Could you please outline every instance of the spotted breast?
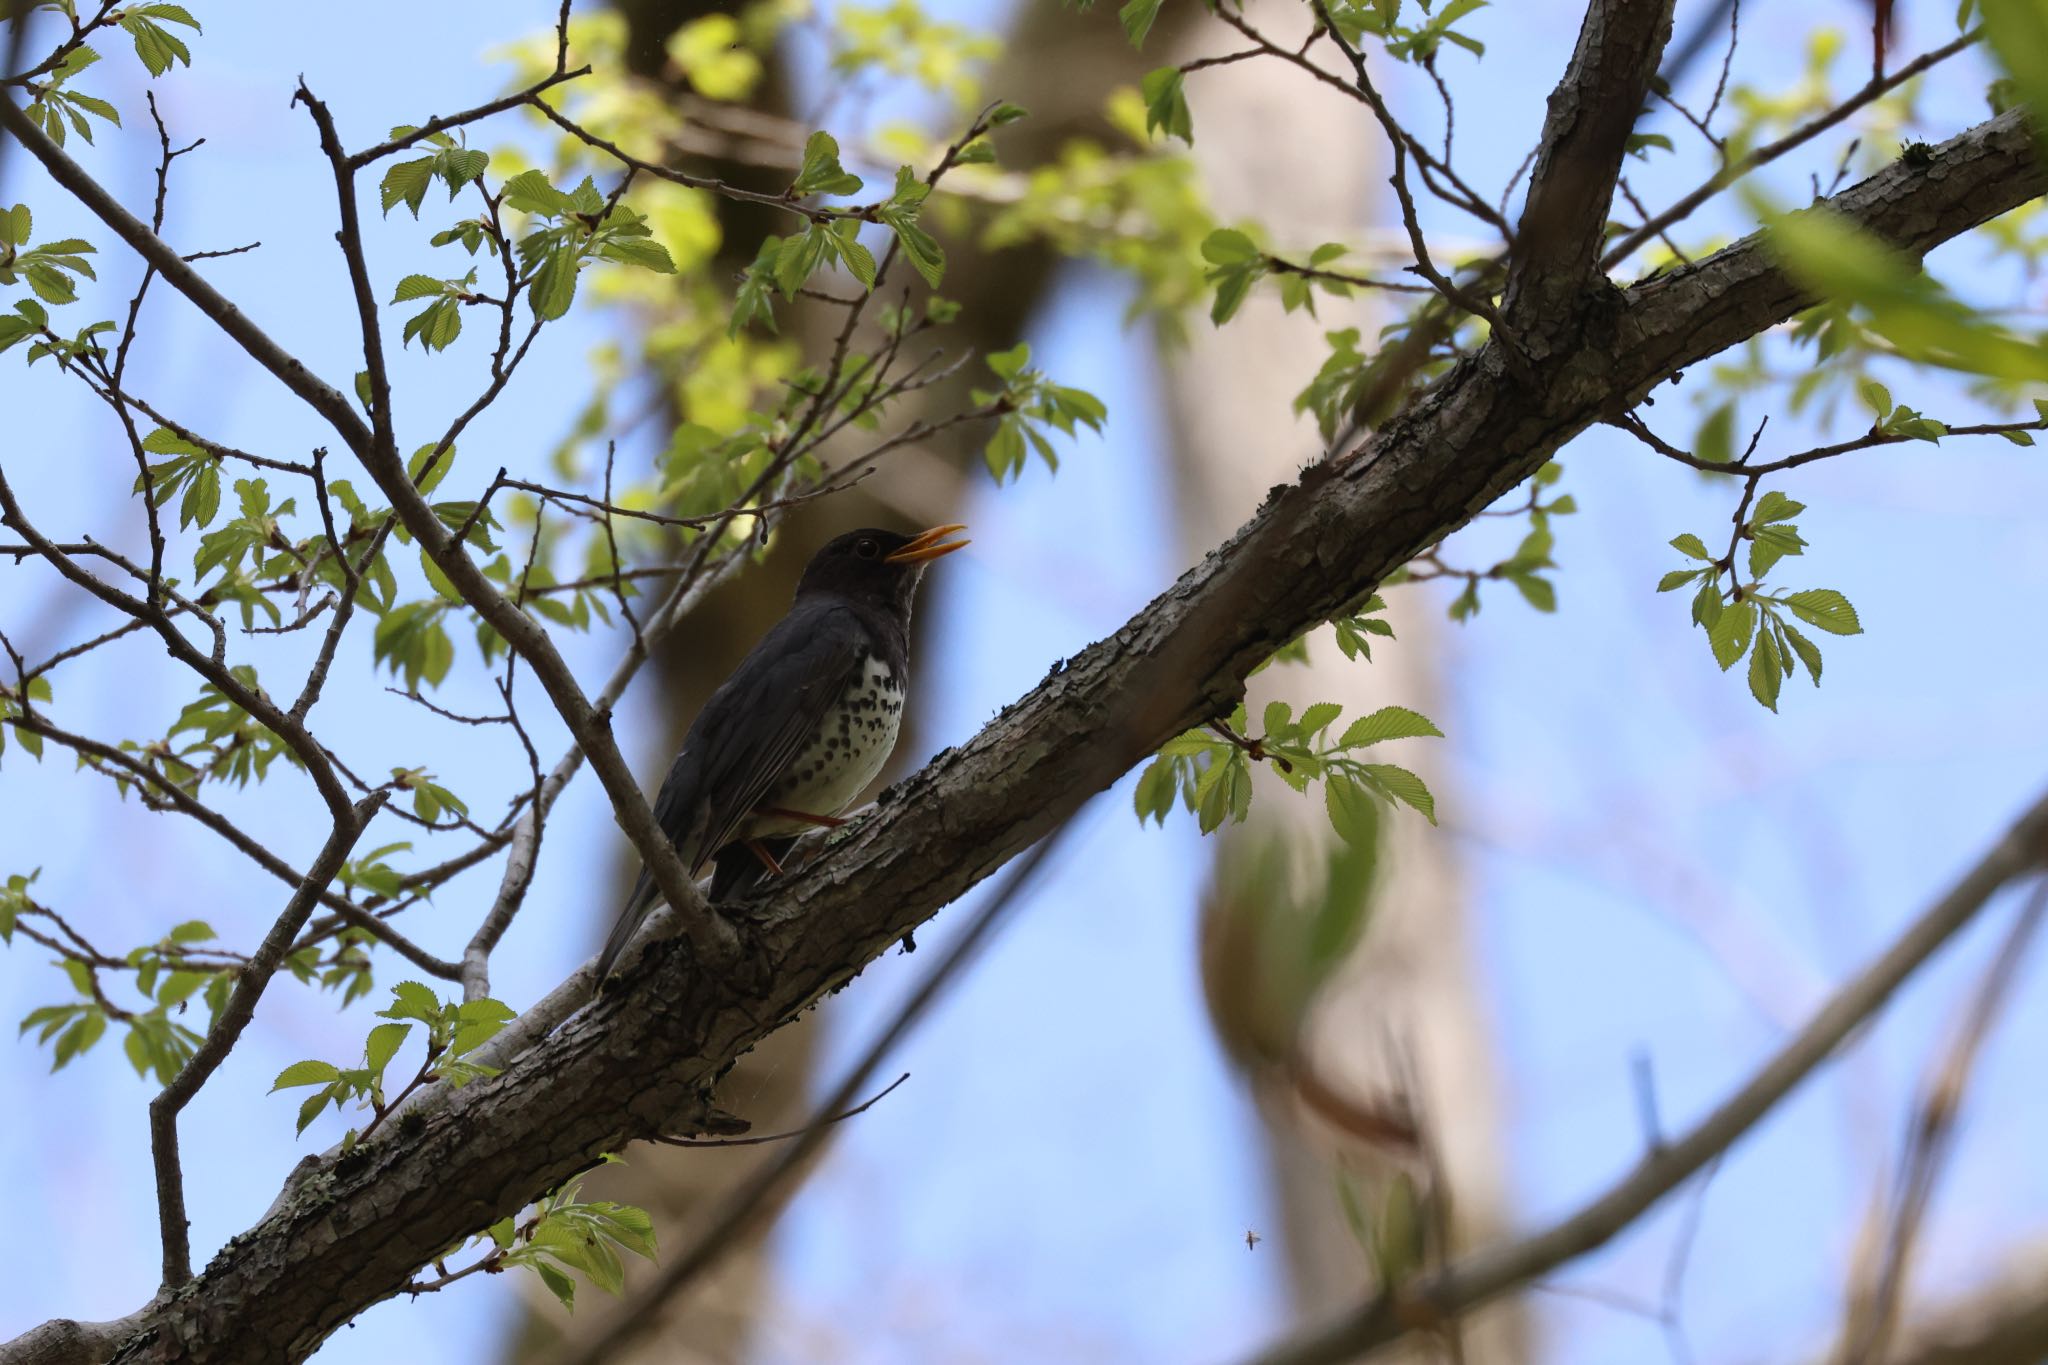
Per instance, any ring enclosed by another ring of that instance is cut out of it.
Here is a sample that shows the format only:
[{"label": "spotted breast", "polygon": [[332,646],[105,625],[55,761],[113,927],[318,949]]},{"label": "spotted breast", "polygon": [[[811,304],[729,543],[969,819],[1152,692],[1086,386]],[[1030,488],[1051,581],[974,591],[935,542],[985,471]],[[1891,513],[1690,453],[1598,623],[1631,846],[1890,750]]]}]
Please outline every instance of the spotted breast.
[{"label": "spotted breast", "polygon": [[882,769],[895,744],[905,700],[904,682],[878,654],[867,654],[837,702],[826,711],[819,729],[799,752],[758,813],[745,824],[742,836],[749,839],[807,832],[817,825],[785,814],[836,817],[850,805]]}]

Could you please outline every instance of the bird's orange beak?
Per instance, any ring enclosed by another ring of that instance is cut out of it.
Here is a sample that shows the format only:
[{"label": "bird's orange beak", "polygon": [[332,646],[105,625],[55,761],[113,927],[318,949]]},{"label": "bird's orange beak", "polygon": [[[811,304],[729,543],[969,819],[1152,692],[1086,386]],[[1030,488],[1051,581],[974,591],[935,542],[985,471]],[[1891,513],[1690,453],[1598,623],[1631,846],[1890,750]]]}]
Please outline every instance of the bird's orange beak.
[{"label": "bird's orange beak", "polygon": [[919,563],[932,560],[967,546],[970,542],[964,539],[948,540],[949,536],[967,529],[964,524],[945,524],[925,530],[896,551],[886,556],[884,563]]}]

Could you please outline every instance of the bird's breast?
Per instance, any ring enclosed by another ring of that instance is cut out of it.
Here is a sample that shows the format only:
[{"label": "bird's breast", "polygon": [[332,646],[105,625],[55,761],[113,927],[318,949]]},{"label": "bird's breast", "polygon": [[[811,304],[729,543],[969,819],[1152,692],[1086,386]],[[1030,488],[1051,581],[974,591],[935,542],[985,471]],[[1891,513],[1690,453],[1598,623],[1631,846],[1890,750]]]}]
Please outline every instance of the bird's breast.
[{"label": "bird's breast", "polygon": [[[810,815],[835,816],[846,810],[882,770],[897,740],[905,700],[904,681],[879,655],[868,655],[839,697],[826,709],[817,732],[805,744],[763,805]],[[803,832],[814,827],[804,822],[764,814],[749,822],[746,838]]]}]

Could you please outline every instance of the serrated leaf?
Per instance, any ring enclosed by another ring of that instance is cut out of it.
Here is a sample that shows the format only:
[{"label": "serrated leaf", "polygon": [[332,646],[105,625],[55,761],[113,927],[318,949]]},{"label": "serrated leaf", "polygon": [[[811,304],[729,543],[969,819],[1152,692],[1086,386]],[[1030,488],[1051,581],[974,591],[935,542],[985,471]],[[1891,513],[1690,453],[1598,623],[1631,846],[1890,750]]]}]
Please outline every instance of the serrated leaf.
[{"label": "serrated leaf", "polygon": [[1826,589],[1812,589],[1793,593],[1782,599],[1782,604],[1808,624],[1837,635],[1852,635],[1861,633],[1860,619],[1846,597],[1838,591]]},{"label": "serrated leaf", "polygon": [[863,186],[862,180],[844,169],[841,163],[838,143],[827,132],[819,131],[811,134],[806,142],[798,175],[791,187],[791,192],[799,197],[814,194],[850,195],[858,192]]},{"label": "serrated leaf", "polygon": [[1703,570],[1679,570],[1668,571],[1659,581],[1656,590],[1661,593],[1675,590],[1693,582]]},{"label": "serrated leaf", "polygon": [[1822,656],[1816,645],[1795,627],[1781,623],[1786,637],[1797,657],[1805,666],[1815,686],[1819,685],[1822,668]]},{"label": "serrated leaf", "polygon": [[1379,789],[1422,813],[1433,825],[1437,823],[1433,796],[1421,778],[1407,769],[1391,764],[1376,763],[1363,765],[1364,775]]},{"label": "serrated leaf", "polygon": [[1806,505],[1796,501],[1777,491],[1773,490],[1764,494],[1758,501],[1750,519],[1752,526],[1788,520],[1804,511]]},{"label": "serrated leaf", "polygon": [[1776,712],[1782,677],[1782,668],[1775,641],[1769,631],[1759,631],[1752,650],[1748,679],[1753,696],[1768,709]]},{"label": "serrated leaf", "polygon": [[1398,706],[1386,706],[1355,720],[1345,729],[1336,746],[1346,750],[1395,739],[1418,737],[1443,737],[1441,731],[1426,717],[1414,711]]},{"label": "serrated leaf", "polygon": [[417,218],[426,191],[432,179],[434,162],[431,156],[410,161],[395,163],[388,167],[380,183],[380,202],[383,213],[387,215],[393,206],[403,202]]},{"label": "serrated leaf", "polygon": [[339,1079],[340,1071],[333,1064],[315,1059],[307,1059],[290,1064],[279,1073],[268,1093],[274,1093],[281,1089],[317,1084],[329,1084]]},{"label": "serrated leaf", "polygon": [[1726,606],[1708,629],[1708,636],[1715,659],[1723,671],[1729,669],[1747,651],[1755,624],[1757,610],[1753,602],[1746,600],[1738,603]]}]

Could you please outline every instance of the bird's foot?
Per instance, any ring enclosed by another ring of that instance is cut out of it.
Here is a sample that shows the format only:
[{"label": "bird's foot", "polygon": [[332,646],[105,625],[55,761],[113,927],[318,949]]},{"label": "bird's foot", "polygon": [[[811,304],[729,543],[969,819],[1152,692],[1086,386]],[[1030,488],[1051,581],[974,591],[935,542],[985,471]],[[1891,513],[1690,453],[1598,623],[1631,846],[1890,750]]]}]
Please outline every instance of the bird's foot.
[{"label": "bird's foot", "polygon": [[783,875],[783,868],[775,857],[758,838],[745,841],[748,849],[756,856],[771,875],[779,877]]}]

